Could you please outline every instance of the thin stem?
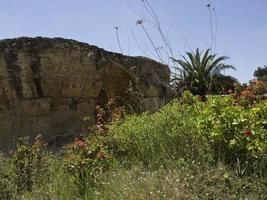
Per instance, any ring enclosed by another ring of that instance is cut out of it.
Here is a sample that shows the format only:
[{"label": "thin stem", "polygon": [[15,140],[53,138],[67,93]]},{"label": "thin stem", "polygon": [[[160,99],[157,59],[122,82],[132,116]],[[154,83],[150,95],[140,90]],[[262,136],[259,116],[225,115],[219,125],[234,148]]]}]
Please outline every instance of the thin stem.
[{"label": "thin stem", "polygon": [[217,36],[218,30],[218,25],[217,14],[215,6],[213,9],[215,18],[215,28],[214,43],[214,51],[216,51]]},{"label": "thin stem", "polygon": [[[155,11],[151,5],[150,4],[148,0],[144,0],[144,4],[145,8],[155,22],[157,28],[159,32],[166,49],[166,52],[168,52],[168,50],[173,58],[173,52],[171,47],[167,38],[164,34],[162,30],[160,21]],[[168,58],[171,56],[167,56]]]},{"label": "thin stem", "polygon": [[212,5],[208,4],[207,6],[209,11],[209,17],[211,32],[211,45],[210,50],[211,48],[211,54],[213,51],[213,43],[214,37],[213,28],[212,17],[211,10],[210,6]]},{"label": "thin stem", "polygon": [[[138,41],[138,40],[135,35],[132,29],[131,31],[132,35],[138,47],[142,52],[142,53],[148,57],[150,56],[148,55],[150,54],[146,53],[147,52],[143,50],[145,49],[143,49]],[[151,54],[151,50],[148,49],[150,52]]]},{"label": "thin stem", "polygon": [[152,39],[146,29],[143,25],[142,23],[140,24],[142,28],[147,36],[153,47],[157,55],[161,62],[163,62],[163,60],[156,47]]},{"label": "thin stem", "polygon": [[115,27],[116,37],[117,41],[121,54],[123,54],[123,53],[120,42],[119,37],[119,30],[118,32],[119,28],[117,27]]}]

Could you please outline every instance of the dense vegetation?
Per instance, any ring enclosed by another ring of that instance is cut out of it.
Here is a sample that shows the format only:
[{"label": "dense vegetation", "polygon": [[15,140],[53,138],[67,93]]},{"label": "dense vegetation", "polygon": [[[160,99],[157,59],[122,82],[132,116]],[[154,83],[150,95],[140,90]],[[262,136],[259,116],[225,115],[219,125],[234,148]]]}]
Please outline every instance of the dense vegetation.
[{"label": "dense vegetation", "polygon": [[[122,106],[116,106],[115,101],[111,101],[104,107],[97,107],[97,125],[87,133],[84,133],[71,144],[65,147],[60,154],[52,154],[45,150],[45,145],[39,136],[32,145],[25,139],[19,141],[17,148],[8,158],[1,155],[0,170],[0,199],[246,199],[267,199],[267,104],[262,91],[267,86],[263,83],[257,81],[246,87],[240,86],[228,96],[211,96],[204,102],[197,96],[185,91],[181,98],[175,99],[155,113],[145,113],[126,116]],[[248,95],[249,91],[253,92]]]},{"label": "dense vegetation", "polygon": [[[229,58],[224,56],[219,57],[212,53],[214,37],[211,10],[216,14],[215,9],[208,4],[211,26],[211,47],[204,52],[197,49],[193,52],[188,52],[180,59],[175,59],[167,37],[163,33],[159,18],[148,1],[142,0],[151,20],[147,20],[156,27],[163,42],[163,46],[157,47],[146,26],[144,19],[139,19],[136,23],[144,32],[153,48],[159,60],[167,64],[169,57],[179,66],[172,82],[173,87],[177,92],[174,99],[155,113],[140,113],[142,108],[139,103],[139,94],[135,95],[135,91],[125,106],[112,99],[105,105],[96,107],[96,125],[78,137],[70,144],[66,146],[56,153],[48,151],[47,146],[39,135],[32,143],[29,138],[22,138],[18,141],[17,148],[8,155],[0,154],[0,200],[19,199],[46,200],[98,199],[116,200],[132,199],[130,200],[149,199],[153,200],[165,199],[267,199],[267,67],[258,67],[253,76],[258,79],[242,85],[233,77],[222,73],[227,69],[236,69],[224,62]],[[115,25],[116,37],[120,51],[123,53],[119,36],[119,27]]]},{"label": "dense vegetation", "polygon": [[267,66],[263,66],[265,67],[259,67],[255,70],[254,75],[255,78],[262,81],[267,82]]}]

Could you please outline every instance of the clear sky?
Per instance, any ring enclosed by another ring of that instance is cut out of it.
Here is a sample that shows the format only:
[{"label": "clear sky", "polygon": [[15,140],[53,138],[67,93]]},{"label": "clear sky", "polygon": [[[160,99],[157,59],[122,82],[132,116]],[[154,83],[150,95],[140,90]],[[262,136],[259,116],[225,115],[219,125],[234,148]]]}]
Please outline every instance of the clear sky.
[{"label": "clear sky", "polygon": [[[0,39],[24,36],[32,36],[61,37],[73,39],[89,43],[106,49],[112,51],[121,52],[116,37],[116,33],[114,26],[120,27],[118,31],[122,50],[124,54],[135,55],[145,55],[156,59],[156,56],[153,47],[141,28],[135,24],[138,19],[144,19],[144,26],[153,40],[156,47],[164,46],[160,38],[159,34],[151,22],[151,18],[145,8],[142,0],[0,0]],[[203,50],[209,47],[211,42],[211,32],[209,12],[206,4],[212,3],[211,10],[216,46],[213,51],[221,55],[225,55],[230,57],[228,63],[236,66],[237,71],[228,73],[238,78],[241,82],[245,82],[253,78],[253,72],[259,66],[267,65],[267,0],[149,0],[150,4],[152,5],[160,20],[164,34],[168,33],[168,39],[171,43],[174,54],[177,58],[189,50],[193,50],[198,47]]]}]

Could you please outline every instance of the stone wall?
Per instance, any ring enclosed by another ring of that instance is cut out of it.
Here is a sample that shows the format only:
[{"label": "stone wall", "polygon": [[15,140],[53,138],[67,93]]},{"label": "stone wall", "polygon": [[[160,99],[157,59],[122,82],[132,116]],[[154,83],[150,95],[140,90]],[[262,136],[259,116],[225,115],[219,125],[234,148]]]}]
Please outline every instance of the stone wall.
[{"label": "stone wall", "polygon": [[[142,95],[142,104],[146,110],[153,111],[166,103],[166,97],[170,91],[169,80],[170,73],[168,67],[150,59],[142,57],[131,57],[106,51],[97,47],[75,41],[58,38],[30,38],[22,37],[22,38],[3,40],[0,41],[0,150],[5,150],[14,147],[18,137],[25,136],[29,136],[33,137],[41,133],[50,145],[60,144],[69,140],[86,128],[94,123],[94,114],[96,104],[101,104],[107,99],[116,96],[124,97],[130,85]],[[81,119],[86,116],[90,116],[90,120],[85,122]]]}]

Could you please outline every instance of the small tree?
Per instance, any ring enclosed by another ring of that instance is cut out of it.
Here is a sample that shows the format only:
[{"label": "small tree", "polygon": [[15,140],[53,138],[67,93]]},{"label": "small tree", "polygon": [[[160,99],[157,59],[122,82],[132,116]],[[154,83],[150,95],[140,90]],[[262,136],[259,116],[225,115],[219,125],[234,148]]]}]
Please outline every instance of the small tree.
[{"label": "small tree", "polygon": [[267,82],[267,66],[263,66],[265,67],[259,67],[255,70],[254,75],[255,78],[262,81]]},{"label": "small tree", "polygon": [[238,85],[240,84],[237,79],[229,75],[217,74],[215,76],[214,74],[212,85],[210,91],[210,93],[215,94],[223,94],[228,93],[232,91],[234,91],[236,83]]},{"label": "small tree", "polygon": [[197,48],[195,52],[186,52],[188,58],[182,56],[183,60],[178,60],[174,58],[171,58],[173,61],[178,63],[182,68],[179,68],[180,74],[174,78],[175,84],[178,90],[188,90],[195,95],[205,96],[207,94],[211,92],[212,85],[215,76],[222,75],[220,71],[227,69],[236,69],[231,65],[229,65],[222,62],[228,59],[228,57],[224,56],[219,57],[215,54],[210,54],[210,49],[207,49],[203,56]]}]

